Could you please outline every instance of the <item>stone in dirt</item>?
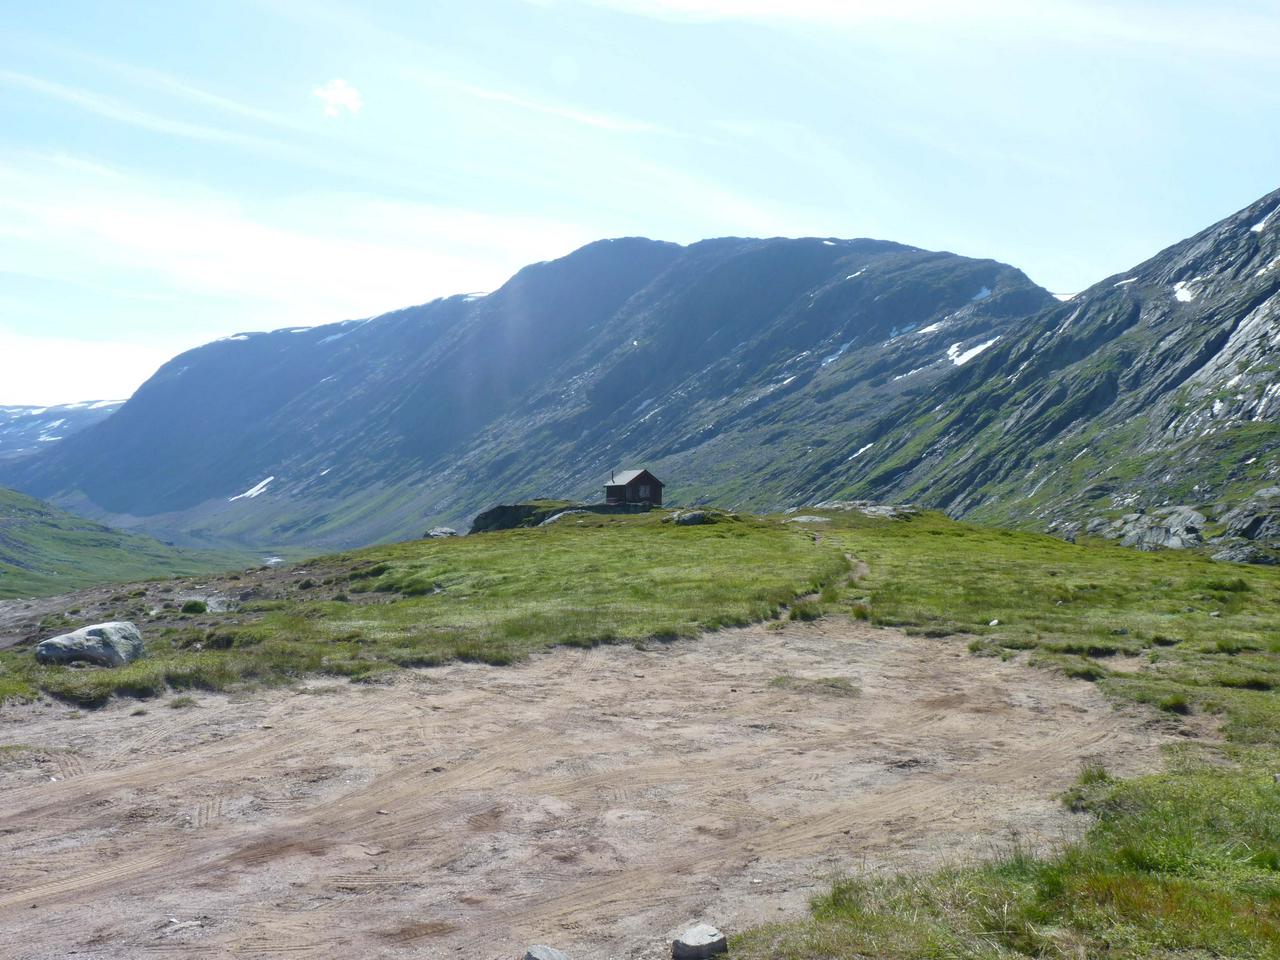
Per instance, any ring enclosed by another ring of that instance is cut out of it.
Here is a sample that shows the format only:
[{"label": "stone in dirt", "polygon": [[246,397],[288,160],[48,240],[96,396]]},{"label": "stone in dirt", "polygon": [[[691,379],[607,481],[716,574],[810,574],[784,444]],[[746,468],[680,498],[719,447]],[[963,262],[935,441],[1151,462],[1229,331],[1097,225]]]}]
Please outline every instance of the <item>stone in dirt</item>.
[{"label": "stone in dirt", "polygon": [[530,947],[524,956],[524,960],[569,960],[568,956],[560,950],[548,946],[540,945],[535,945]]},{"label": "stone in dirt", "polygon": [[35,659],[42,664],[69,664],[75,662],[84,662],[105,667],[119,667],[135,661],[145,653],[145,646],[138,628],[131,622],[118,621],[87,626],[73,632],[44,640],[35,647]]},{"label": "stone in dirt", "polygon": [[722,932],[709,924],[701,923],[683,932],[673,943],[672,950],[673,960],[702,960],[727,951],[727,938]]}]

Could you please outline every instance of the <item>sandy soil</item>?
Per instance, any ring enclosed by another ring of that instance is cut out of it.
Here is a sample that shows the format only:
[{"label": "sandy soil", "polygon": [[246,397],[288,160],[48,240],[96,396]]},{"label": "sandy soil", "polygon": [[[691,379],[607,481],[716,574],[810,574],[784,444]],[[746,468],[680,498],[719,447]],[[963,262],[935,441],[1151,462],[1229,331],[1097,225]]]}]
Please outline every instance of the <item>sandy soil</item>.
[{"label": "sandy soil", "polygon": [[[25,958],[248,957],[518,957],[529,943],[549,943],[578,958],[669,957],[669,936],[700,918],[729,930],[802,914],[809,896],[842,870],[924,867],[990,853],[1017,835],[1026,843],[1053,843],[1083,826],[1054,799],[1091,757],[1124,775],[1155,766],[1171,728],[1114,708],[1089,684],[970,654],[959,639],[923,639],[855,624],[822,623],[729,631],[651,649],[558,650],[511,669],[466,665],[402,673],[388,686],[332,685],[231,697],[205,694],[188,710],[124,702],[88,714],[49,704],[3,709],[0,757],[0,955]],[[802,682],[835,676],[859,687],[856,697]]]}]

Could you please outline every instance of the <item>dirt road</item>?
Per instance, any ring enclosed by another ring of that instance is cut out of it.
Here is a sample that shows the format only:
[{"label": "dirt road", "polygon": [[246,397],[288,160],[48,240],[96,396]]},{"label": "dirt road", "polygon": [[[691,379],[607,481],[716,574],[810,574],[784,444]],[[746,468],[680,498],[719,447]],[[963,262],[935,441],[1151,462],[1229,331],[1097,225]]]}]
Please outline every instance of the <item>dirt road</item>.
[{"label": "dirt road", "polygon": [[671,933],[701,918],[730,930],[802,913],[809,896],[840,871],[924,866],[992,852],[1016,833],[1026,842],[1052,842],[1082,826],[1055,799],[1090,757],[1123,774],[1155,766],[1168,728],[1114,708],[1089,684],[967,653],[961,639],[922,639],[854,624],[820,623],[729,631],[650,649],[558,650],[511,669],[465,665],[402,673],[388,686],[313,683],[308,691],[199,696],[191,709],[123,702],[86,714],[48,703],[0,710],[0,956],[31,958],[241,957],[292,958],[517,957],[529,943],[551,943],[577,958],[667,957]]}]

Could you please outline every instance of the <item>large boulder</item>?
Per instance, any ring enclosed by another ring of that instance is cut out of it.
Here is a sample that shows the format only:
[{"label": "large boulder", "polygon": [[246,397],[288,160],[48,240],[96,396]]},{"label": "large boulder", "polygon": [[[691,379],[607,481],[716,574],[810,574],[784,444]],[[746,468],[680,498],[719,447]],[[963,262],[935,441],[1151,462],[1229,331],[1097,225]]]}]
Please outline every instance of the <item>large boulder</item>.
[{"label": "large boulder", "polygon": [[146,653],[144,643],[137,626],[130,622],[118,621],[87,626],[73,632],[47,639],[36,645],[35,658],[40,664],[64,664],[83,662],[105,667],[120,667],[138,659]]},{"label": "large boulder", "polygon": [[682,933],[673,943],[672,950],[673,960],[704,960],[715,955],[727,952],[727,939],[723,933],[709,924],[700,923]]},{"label": "large boulder", "polygon": [[426,532],[423,539],[436,539],[454,537],[459,536],[458,531],[452,528],[440,526],[441,527],[435,527]]}]

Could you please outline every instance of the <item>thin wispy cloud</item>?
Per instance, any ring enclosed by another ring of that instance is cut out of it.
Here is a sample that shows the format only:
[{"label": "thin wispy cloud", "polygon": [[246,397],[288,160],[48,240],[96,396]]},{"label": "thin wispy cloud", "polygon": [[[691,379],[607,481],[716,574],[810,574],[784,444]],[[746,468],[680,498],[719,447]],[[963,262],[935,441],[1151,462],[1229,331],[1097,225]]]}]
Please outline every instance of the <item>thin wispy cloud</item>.
[{"label": "thin wispy cloud", "polygon": [[674,131],[654,123],[607,114],[593,112],[508,92],[464,84],[453,84],[454,88],[471,97],[485,101],[504,104],[535,113],[555,117],[588,127],[619,133],[636,133],[669,134]]},{"label": "thin wispy cloud", "polygon": [[364,106],[362,96],[356,88],[341,78],[334,78],[311,92],[323,105],[325,115],[331,117],[340,117],[344,111],[350,115],[358,114]]},{"label": "thin wispy cloud", "polygon": [[270,142],[261,138],[228,129],[167,117],[88,90],[54,82],[33,75],[0,69],[0,84],[14,87],[82,109],[105,118],[125,123],[155,132],[199,140],[260,146]]},{"label": "thin wispy cloud", "polygon": [[777,25],[810,25],[831,28],[861,27],[880,22],[918,24],[927,29],[945,24],[947,28],[1013,37],[1031,35],[1062,42],[1123,43],[1146,48],[1197,49],[1220,54],[1273,55],[1280,32],[1274,11],[1265,5],[1225,2],[1208,6],[1145,2],[1101,4],[1087,0],[968,0],[963,4],[952,0],[570,0],[640,16],[673,21],[738,21]]}]

